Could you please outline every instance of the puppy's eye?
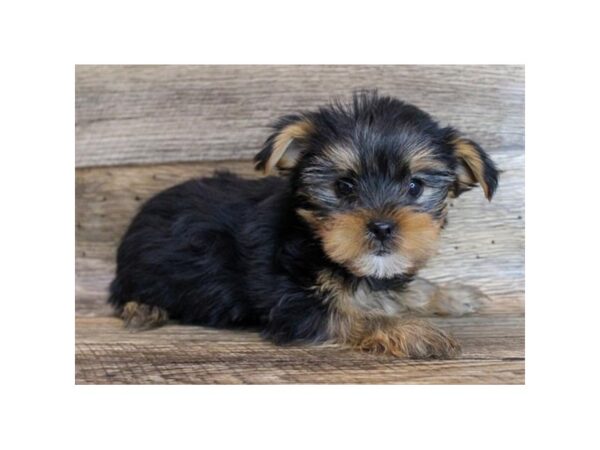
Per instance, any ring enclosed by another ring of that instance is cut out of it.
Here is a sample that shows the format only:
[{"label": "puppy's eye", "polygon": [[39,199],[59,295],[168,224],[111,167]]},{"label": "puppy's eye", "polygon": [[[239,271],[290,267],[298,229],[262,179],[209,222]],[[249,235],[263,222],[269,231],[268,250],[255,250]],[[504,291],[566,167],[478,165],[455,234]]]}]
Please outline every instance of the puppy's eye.
[{"label": "puppy's eye", "polygon": [[422,194],[423,188],[423,184],[421,180],[415,179],[414,178],[410,180],[408,194],[412,197],[416,199],[417,198]]},{"label": "puppy's eye", "polygon": [[347,196],[353,193],[354,189],[354,184],[352,180],[348,178],[341,178],[336,181],[335,185],[338,196]]}]

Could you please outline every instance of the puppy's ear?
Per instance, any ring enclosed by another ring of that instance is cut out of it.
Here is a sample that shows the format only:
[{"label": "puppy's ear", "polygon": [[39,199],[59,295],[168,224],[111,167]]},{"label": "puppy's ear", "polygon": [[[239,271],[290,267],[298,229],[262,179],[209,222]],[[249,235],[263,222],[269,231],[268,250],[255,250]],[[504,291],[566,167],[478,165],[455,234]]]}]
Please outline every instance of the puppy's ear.
[{"label": "puppy's ear", "polygon": [[491,201],[498,184],[498,171],[494,163],[483,149],[476,143],[459,135],[455,130],[451,130],[448,136],[447,142],[451,146],[458,163],[456,169],[456,180],[453,191],[454,195],[457,196],[473,187],[478,183],[482,188],[487,199]]},{"label": "puppy's ear", "polygon": [[308,117],[299,115],[289,115],[281,118],[274,126],[275,131],[266,141],[262,150],[254,157],[255,167],[256,170],[261,170],[266,174],[270,174],[275,167],[283,170],[293,168],[297,163],[301,153],[314,129],[313,124]]}]

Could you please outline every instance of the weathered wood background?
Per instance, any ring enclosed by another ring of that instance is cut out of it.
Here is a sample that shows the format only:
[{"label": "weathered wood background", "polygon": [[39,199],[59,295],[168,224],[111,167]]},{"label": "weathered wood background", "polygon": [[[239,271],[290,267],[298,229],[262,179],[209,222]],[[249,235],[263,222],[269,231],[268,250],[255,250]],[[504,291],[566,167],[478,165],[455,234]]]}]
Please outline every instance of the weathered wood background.
[{"label": "weathered wood background", "polygon": [[[435,383],[522,383],[524,379],[524,74],[523,66],[77,66],[76,73],[76,383],[382,383],[396,382]],[[479,315],[467,319],[435,319],[453,332],[464,344],[464,355],[456,361],[400,361],[352,353],[333,347],[307,348],[277,348],[259,340],[254,334],[172,325],[154,331],[134,334],[124,331],[105,304],[107,288],[113,274],[116,243],[141,202],[161,189],[191,177],[210,174],[215,168],[227,168],[248,176],[255,176],[250,161],[268,134],[267,125],[282,114],[318,106],[336,96],[347,98],[354,89],[375,88],[418,105],[444,123],[454,125],[482,145],[503,171],[497,195],[490,204],[477,189],[454,201],[439,254],[422,275],[441,282],[453,280],[480,286],[493,300]]]}]

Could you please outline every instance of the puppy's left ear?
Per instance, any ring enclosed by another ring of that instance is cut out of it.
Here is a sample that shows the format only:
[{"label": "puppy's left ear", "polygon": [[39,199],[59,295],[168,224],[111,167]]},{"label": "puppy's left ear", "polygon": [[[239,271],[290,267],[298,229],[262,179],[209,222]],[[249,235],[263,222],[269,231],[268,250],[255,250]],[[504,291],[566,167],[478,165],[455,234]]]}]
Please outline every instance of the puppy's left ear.
[{"label": "puppy's left ear", "polygon": [[452,130],[447,141],[451,147],[458,162],[456,170],[456,181],[454,187],[454,195],[458,196],[465,191],[469,190],[477,184],[481,185],[487,199],[491,200],[497,187],[499,174],[496,166],[484,150],[476,143],[471,140],[459,136],[457,132]]},{"label": "puppy's left ear", "polygon": [[275,131],[265,142],[261,151],[255,156],[254,161],[256,170],[261,170],[266,174],[272,173],[273,168],[284,170],[293,168],[298,161],[303,150],[306,146],[308,140],[313,132],[314,128],[313,124],[307,116],[301,115],[289,115],[281,118],[274,126]]}]

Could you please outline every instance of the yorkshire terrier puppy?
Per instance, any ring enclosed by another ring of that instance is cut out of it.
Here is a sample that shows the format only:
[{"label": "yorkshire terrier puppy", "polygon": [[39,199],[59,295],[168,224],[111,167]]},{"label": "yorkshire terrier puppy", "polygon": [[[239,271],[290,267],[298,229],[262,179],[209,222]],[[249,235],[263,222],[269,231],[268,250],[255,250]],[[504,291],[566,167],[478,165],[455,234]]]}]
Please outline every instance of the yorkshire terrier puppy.
[{"label": "yorkshire terrier puppy", "polygon": [[478,290],[457,285],[445,289],[414,276],[433,254],[447,214],[447,200],[479,184],[490,200],[499,182],[495,165],[481,147],[450,127],[442,127],[418,107],[372,92],[359,92],[349,104],[334,103],[314,111],[284,116],[274,126],[274,131],[255,158],[256,168],[268,174],[278,169],[279,175],[250,181],[229,173],[217,173],[214,177],[191,180],[161,192],[145,203],[131,224],[118,249],[116,273],[109,300],[130,328],[149,328],[174,318],[182,323],[224,327],[258,327],[264,336],[277,344],[333,342],[366,351],[413,358],[442,358],[456,356],[460,346],[450,335],[414,315],[460,315],[474,311],[483,296]]}]

